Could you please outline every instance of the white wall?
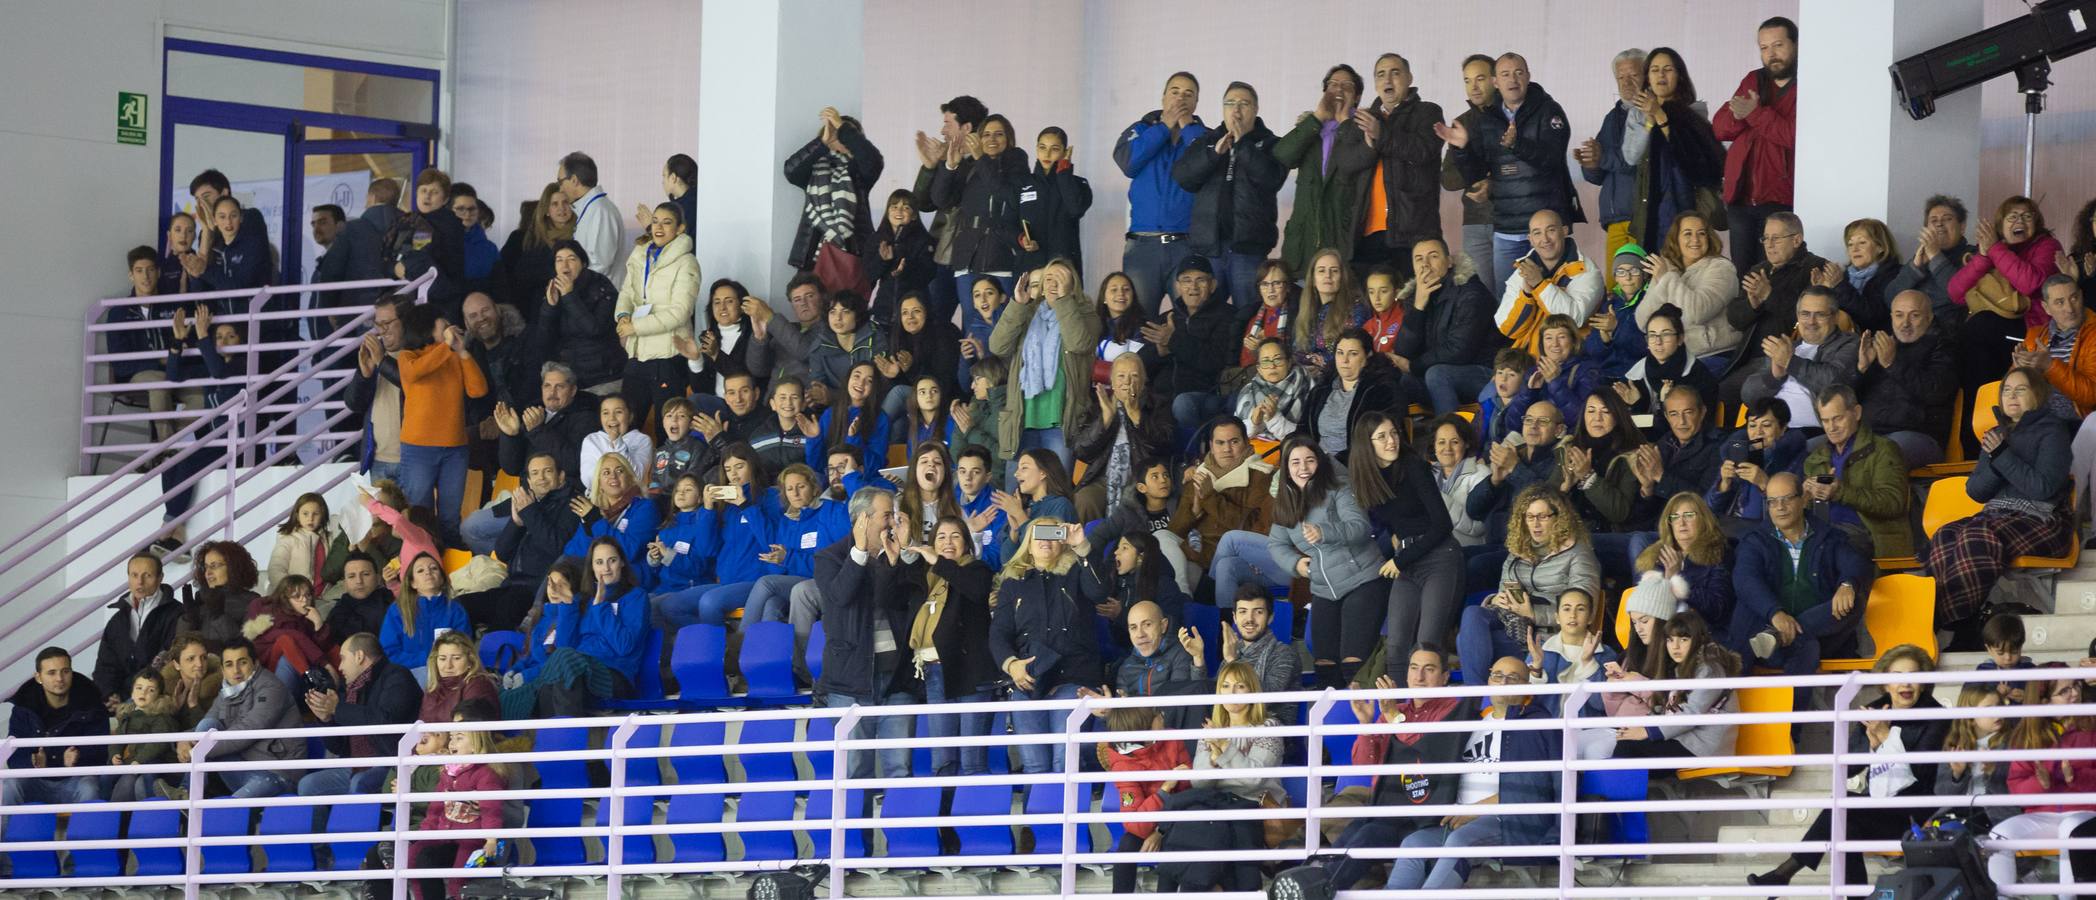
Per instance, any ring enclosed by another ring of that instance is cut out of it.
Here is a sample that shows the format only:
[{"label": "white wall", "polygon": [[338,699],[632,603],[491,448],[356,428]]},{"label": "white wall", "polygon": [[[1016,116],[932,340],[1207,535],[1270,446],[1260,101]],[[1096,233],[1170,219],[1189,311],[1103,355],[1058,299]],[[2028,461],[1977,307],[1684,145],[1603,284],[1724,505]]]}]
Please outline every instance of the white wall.
[{"label": "white wall", "polygon": [[[0,156],[9,172],[8,215],[0,217],[0,254],[9,278],[0,295],[0,384],[7,385],[7,426],[0,429],[0,459],[8,460],[9,477],[0,481],[0,542],[55,510],[76,467],[84,309],[90,300],[125,290],[123,255],[132,245],[158,244],[160,131],[167,107],[161,95],[161,37],[166,33],[218,41],[440,67],[448,54],[447,0],[210,0],[69,0],[63,3],[0,1],[0,82],[12,86],[0,94]],[[117,92],[145,92],[150,98],[149,143],[138,147],[115,142]],[[12,591],[14,583],[0,575],[0,589]]]},{"label": "white wall", "polygon": [[598,165],[600,182],[634,236],[633,207],[663,202],[660,174],[667,156],[680,152],[698,156],[700,5],[680,0],[622,0],[584,5],[545,0],[459,0],[456,70],[459,74],[450,174],[473,185],[499,218],[490,238],[499,243],[517,224],[517,203],[533,199],[554,178],[559,158],[576,149],[590,154]]}]

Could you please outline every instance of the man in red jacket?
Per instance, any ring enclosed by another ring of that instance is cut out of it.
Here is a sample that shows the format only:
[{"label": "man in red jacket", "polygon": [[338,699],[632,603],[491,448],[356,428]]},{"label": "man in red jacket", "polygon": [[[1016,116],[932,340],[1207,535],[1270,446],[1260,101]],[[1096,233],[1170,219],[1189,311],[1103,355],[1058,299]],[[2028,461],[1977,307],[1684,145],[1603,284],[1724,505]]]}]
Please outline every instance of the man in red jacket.
[{"label": "man in red jacket", "polygon": [[1760,238],[1765,220],[1771,213],[1792,210],[1795,166],[1797,27],[1794,21],[1780,16],[1765,20],[1756,31],[1762,67],[1745,75],[1734,95],[1713,117],[1713,130],[1719,140],[1730,142],[1725,165],[1724,198],[1727,204],[1732,260],[1739,271],[1745,272],[1761,260]]}]

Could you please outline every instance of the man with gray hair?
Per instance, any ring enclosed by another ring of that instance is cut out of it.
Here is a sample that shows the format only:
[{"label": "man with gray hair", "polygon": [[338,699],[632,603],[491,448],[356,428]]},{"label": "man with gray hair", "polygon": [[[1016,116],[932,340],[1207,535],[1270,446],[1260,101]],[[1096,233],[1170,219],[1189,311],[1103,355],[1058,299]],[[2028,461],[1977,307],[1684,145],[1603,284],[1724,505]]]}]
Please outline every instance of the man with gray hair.
[{"label": "man with gray hair", "polygon": [[1765,359],[1763,349],[1766,338],[1787,333],[1794,324],[1797,300],[1827,262],[1806,249],[1801,220],[1791,211],[1771,213],[1763,224],[1761,258],[1742,278],[1742,290],[1731,299],[1725,311],[1727,323],[1744,334],[1743,340],[1727,374],[1720,381],[1720,400],[1731,407],[1741,403],[1741,389],[1746,379],[1758,370],[1757,363]]},{"label": "man with gray hair", "polygon": [[[908,646],[912,601],[910,586],[897,570],[909,524],[894,517],[894,493],[882,488],[862,487],[849,498],[850,535],[816,554],[814,582],[819,592],[826,629],[822,676],[815,689],[828,709],[917,703],[917,689]],[[856,738],[906,739],[911,737],[912,717],[887,716],[857,727]],[[910,751],[905,747],[879,751],[882,777],[901,778],[910,775]],[[873,778],[873,756],[855,752],[847,765],[848,778]]]},{"label": "man with gray hair", "polygon": [[[1617,54],[1612,61],[1612,71],[1619,98],[1604,119],[1599,131],[1573,151],[1586,181],[1599,187],[1600,221],[1606,232],[1605,260],[1613,260],[1620,249],[1630,242],[1630,219],[1636,201],[1638,165],[1649,143],[1649,125],[1636,100],[1645,87],[1646,51],[1632,47]],[[1609,276],[1608,287],[1614,288],[1613,278]]]},{"label": "man with gray hair", "polygon": [[497,403],[493,417],[500,432],[500,462],[502,470],[520,478],[524,475],[527,460],[533,455],[544,453],[553,456],[569,479],[579,480],[586,488],[592,480],[579,471],[581,447],[587,435],[599,429],[595,395],[579,391],[574,370],[559,362],[546,362],[541,367],[541,405],[519,410],[501,402]]},{"label": "man with gray hair", "polygon": [[1942,437],[1950,433],[1953,397],[1957,388],[1957,371],[1954,355],[1941,329],[1935,329],[1931,298],[1921,290],[1911,289],[1898,292],[1890,302],[1890,331],[1864,333],[1859,337],[1857,390],[1865,408],[1865,424],[1900,447],[1907,467],[1913,469],[1943,461]]}]

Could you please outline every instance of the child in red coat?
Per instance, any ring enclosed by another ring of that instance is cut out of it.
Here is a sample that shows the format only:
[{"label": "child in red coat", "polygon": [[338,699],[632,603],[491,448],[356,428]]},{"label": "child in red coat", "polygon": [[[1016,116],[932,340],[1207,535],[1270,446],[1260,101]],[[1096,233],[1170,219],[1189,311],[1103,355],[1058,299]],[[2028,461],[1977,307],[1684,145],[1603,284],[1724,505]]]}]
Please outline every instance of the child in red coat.
[{"label": "child in red coat", "polygon": [[[1191,769],[1191,759],[1183,740],[1100,743],[1098,749],[1101,766],[1113,772],[1179,770]],[[1122,812],[1157,811],[1164,807],[1164,794],[1182,786],[1183,782],[1138,780],[1114,782]],[[1137,708],[1117,708],[1107,714],[1107,724],[1111,731],[1161,730],[1166,727],[1162,715],[1153,710]],[[1162,837],[1155,822],[1127,822],[1116,852],[1154,852],[1161,845]],[[1132,863],[1116,864],[1112,875],[1114,893],[1134,893],[1137,867]]]}]

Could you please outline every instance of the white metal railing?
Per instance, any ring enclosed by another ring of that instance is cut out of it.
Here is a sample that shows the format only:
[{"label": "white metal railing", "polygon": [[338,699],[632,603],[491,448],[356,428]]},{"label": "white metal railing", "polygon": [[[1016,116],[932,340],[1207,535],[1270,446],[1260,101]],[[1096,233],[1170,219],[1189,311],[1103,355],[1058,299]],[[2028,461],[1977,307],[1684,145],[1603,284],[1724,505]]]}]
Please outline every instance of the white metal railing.
[{"label": "white metal railing", "polygon": [[[1554,845],[1471,848],[1381,848],[1350,851],[1359,859],[1470,857],[1550,860],[1557,869],[1557,885],[1532,888],[1492,887],[1494,897],[1861,896],[1872,888],[1842,883],[1843,867],[1828,865],[1829,884],[1773,888],[1727,884],[1579,887],[1572,877],[1580,858],[1898,851],[1898,841],[1858,841],[1846,836],[1846,809],[1904,807],[1920,818],[1941,807],[2013,808],[2036,803],[2096,804],[2096,789],[1992,796],[1850,797],[1842,767],[1869,763],[2096,759],[2096,748],[2026,751],[1870,753],[1847,745],[1847,725],[1861,721],[2096,714],[2096,704],[1899,710],[1851,709],[1862,689],[1887,683],[1945,684],[1973,679],[1974,672],[1893,675],[1870,674],[1374,691],[1314,691],[1232,696],[1233,701],[1307,704],[1304,725],[1125,732],[1084,731],[1094,712],[1109,708],[1209,705],[1219,698],[1203,696],[720,712],[493,723],[421,723],[366,729],[340,727],[105,738],[8,738],[0,743],[0,759],[24,749],[195,740],[194,761],[220,739],[398,735],[395,754],[364,759],[226,760],[70,769],[74,776],[175,772],[188,784],[186,835],[174,838],[0,842],[0,853],[181,847],[187,863],[181,874],[126,879],[136,885],[182,886],[186,898],[208,885],[367,880],[375,873],[354,871],[262,871],[202,874],[202,848],[389,840],[393,844],[395,897],[413,878],[486,878],[506,874],[492,869],[415,869],[407,847],[413,840],[595,838],[603,841],[604,861],[583,865],[519,866],[507,873],[519,877],[602,877],[612,900],[625,896],[626,878],[753,874],[785,867],[786,861],[731,860],[690,862],[625,858],[627,837],[768,832],[828,832],[828,855],[796,862],[827,865],[829,897],[842,898],[846,873],[865,870],[1026,866],[1058,881],[1055,897],[1077,893],[1076,867],[1132,862],[1273,860],[1290,864],[1327,853],[1318,826],[1324,818],[1433,817],[1480,812],[1479,806],[1350,807],[1329,813],[1321,806],[1322,778],[1338,775],[1453,774],[1478,770],[1476,764],[1355,765],[1323,758],[1326,737],[1377,732],[1470,732],[1477,720],[1386,724],[1327,724],[1326,712],[1352,699],[1556,695],[1563,709],[1578,709],[1594,693],[1806,685],[1833,689],[1834,709],[1814,712],[1520,719],[1490,723],[1501,730],[1557,730],[1567,752],[1558,760],[1496,763],[1498,773],[1546,772],[1561,776],[1557,801],[1497,805],[1493,815],[1557,815],[1559,839]],[[609,764],[609,787],[514,788],[498,794],[505,801],[571,798],[598,801],[598,825],[420,832],[409,826],[409,803],[458,799],[456,795],[402,790],[417,765],[474,762],[528,764],[592,759]],[[1575,756],[1578,730],[1657,724],[1829,723],[1833,730],[1830,751],[1771,756],[1580,760]],[[1812,799],[1733,796],[1687,800],[1580,801],[1576,772],[1771,765],[1833,768],[1827,796]],[[1825,808],[1834,811],[1830,841],[1751,842],[1700,840],[1578,845],[1575,816],[1581,813],[1697,813]],[[1280,735],[1305,742],[1306,762],[1269,768],[1129,772],[1083,772],[1080,752],[1103,740],[1183,739]],[[1084,852],[1078,838],[1098,823],[1298,818],[1304,826],[1304,847],[1142,853]],[[1202,781],[1250,776],[1308,783],[1301,807],[1216,811],[1092,812],[1089,805],[1094,784],[1143,780]],[[995,751],[1021,744],[1062,744],[1063,770],[1035,774],[849,779],[847,754],[906,748],[984,746]],[[985,785],[1061,785],[1064,801],[1056,813],[864,818],[845,808],[851,791]],[[936,857],[847,856],[846,831],[975,826],[1059,828],[1063,852]],[[626,825],[625,804],[693,794],[744,795],[828,790],[829,809],[810,806],[799,819],[660,824]],[[374,795],[203,799],[210,772],[394,767],[396,791]],[[202,835],[202,809],[367,804],[390,804],[393,824],[369,832]],[[784,781],[627,782],[628,762],[673,759],[783,753],[827,758],[830,774]],[[863,739],[849,737],[856,724],[881,717],[1043,710],[1066,711],[1061,731],[1044,734]],[[602,733],[594,748],[466,756],[411,756],[420,737],[430,731],[523,731],[579,728]],[[743,727],[755,722],[806,722],[833,719],[836,739],[676,744],[676,725]],[[0,806],[0,815],[169,809],[168,801]],[[2096,677],[2096,669],[1985,672],[1985,680],[2036,681]],[[1982,841],[1993,851],[2082,849],[2096,840]],[[80,887],[78,878],[0,878],[0,890]],[[2009,896],[2096,890],[2096,883],[2003,886]],[[1466,891],[1358,892],[1347,897],[1451,897],[1488,895]],[[655,725],[670,743],[635,745],[635,734]],[[0,770],[0,778],[35,778],[51,770]]]}]

